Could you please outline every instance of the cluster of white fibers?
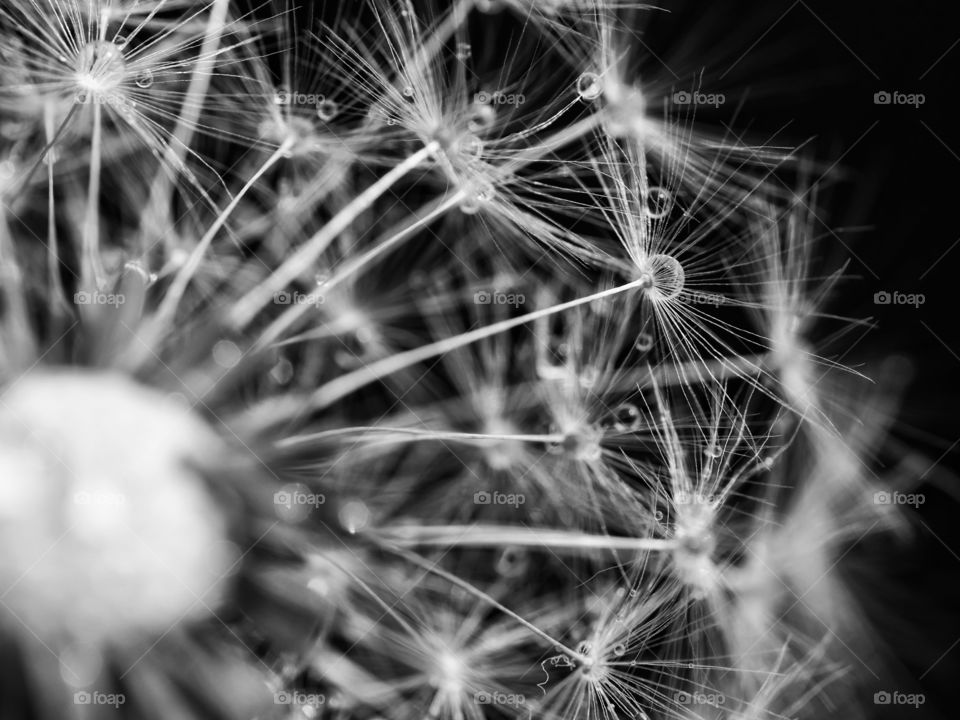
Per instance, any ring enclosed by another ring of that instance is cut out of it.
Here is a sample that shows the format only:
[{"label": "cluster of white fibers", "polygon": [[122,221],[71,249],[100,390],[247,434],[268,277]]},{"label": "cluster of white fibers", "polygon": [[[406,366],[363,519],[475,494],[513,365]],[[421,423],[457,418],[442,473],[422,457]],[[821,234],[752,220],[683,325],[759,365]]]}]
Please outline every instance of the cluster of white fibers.
[{"label": "cluster of white fibers", "polygon": [[689,107],[670,104],[676,80],[648,61],[638,38],[654,8],[625,0],[316,0],[4,0],[0,8],[0,600],[2,718],[166,718],[402,720],[664,720],[852,717],[863,623],[838,565],[852,541],[900,526],[873,492],[904,486],[896,474],[875,475],[871,463],[895,404],[881,382],[867,395],[862,377],[816,350],[822,321],[849,326],[823,307],[840,271],[821,271],[807,207],[783,183],[804,176],[792,154],[701,132]]}]

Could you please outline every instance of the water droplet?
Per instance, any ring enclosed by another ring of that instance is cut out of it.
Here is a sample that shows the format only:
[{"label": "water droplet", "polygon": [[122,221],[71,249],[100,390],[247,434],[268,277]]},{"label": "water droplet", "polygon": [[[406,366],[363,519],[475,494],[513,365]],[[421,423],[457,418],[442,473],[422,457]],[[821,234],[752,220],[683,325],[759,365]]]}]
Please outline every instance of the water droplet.
[{"label": "water droplet", "polygon": [[491,201],[495,195],[495,191],[492,184],[483,181],[475,185],[475,187],[467,191],[467,196],[460,202],[460,211],[469,215],[478,213],[483,206]]},{"label": "water droplet", "polygon": [[635,344],[635,347],[639,352],[644,353],[648,352],[654,347],[654,338],[652,334],[647,332],[642,332],[638,334]]},{"label": "water droplet", "polygon": [[293,379],[294,371],[293,365],[289,359],[282,356],[270,371],[270,376],[276,384],[282,386],[287,384]]},{"label": "water droplet", "polygon": [[212,354],[216,364],[225,369],[230,369],[238,365],[242,358],[243,354],[239,347],[233,342],[228,340],[220,340],[214,346]]},{"label": "water droplet", "polygon": [[324,122],[329,122],[338,114],[339,110],[338,104],[331,100],[324,100],[318,103],[316,111],[320,120]]},{"label": "water droplet", "polygon": [[479,159],[483,152],[483,141],[475,135],[470,134],[462,137],[458,145],[460,154],[475,159]]},{"label": "water droplet", "polygon": [[529,563],[529,556],[519,548],[513,547],[506,547],[500,554],[496,562],[496,570],[499,575],[506,577],[515,577],[523,575]]},{"label": "water droplet", "polygon": [[117,36],[114,40],[114,44],[121,50],[125,49],[128,43],[128,38],[125,36]]},{"label": "water droplet", "polygon": [[640,426],[640,412],[636,406],[630,403],[625,403],[614,409],[615,422],[614,426],[616,430],[627,431],[634,431]]},{"label": "water droplet", "polygon": [[412,86],[408,85],[403,88],[402,91],[403,96],[409,99],[413,98],[415,94],[415,90]]},{"label": "water droplet", "polygon": [[154,75],[152,71],[146,68],[138,73],[135,81],[137,86],[142,89],[146,89],[152,86],[154,79]]},{"label": "water droplet", "polygon": [[279,87],[275,93],[273,100],[276,105],[289,105],[291,100],[291,94],[289,89],[285,87]]},{"label": "water droplet", "polygon": [[496,111],[494,107],[487,104],[475,103],[468,118],[467,127],[471,133],[481,133],[490,129],[496,120]]},{"label": "water droplet", "polygon": [[576,654],[584,656],[588,656],[592,654],[593,648],[592,644],[588,642],[580,642],[576,648]]},{"label": "water droplet", "polygon": [[669,254],[656,254],[648,258],[644,272],[653,276],[653,286],[648,294],[653,298],[659,300],[670,300],[678,297],[684,288],[685,274],[681,263]]},{"label": "water droplet", "polygon": [[719,445],[711,443],[706,447],[704,451],[706,456],[710,457],[715,459],[721,457],[722,453],[722,449]]},{"label": "water droplet", "polygon": [[576,90],[581,99],[585,101],[591,101],[597,99],[601,94],[603,89],[601,79],[596,73],[590,72],[584,72],[578,78],[576,82]]},{"label": "water droplet", "polygon": [[370,518],[370,511],[366,504],[358,500],[350,500],[343,504],[338,512],[338,518],[342,527],[350,534],[354,534],[365,527],[368,523]]},{"label": "water droplet", "polygon": [[625,654],[626,650],[626,645],[619,643],[613,647],[612,652],[614,656],[619,657]]},{"label": "water droplet", "polygon": [[664,218],[669,212],[672,206],[673,201],[672,194],[666,189],[659,187],[651,187],[647,193],[646,202],[646,213],[649,218],[654,219]]}]

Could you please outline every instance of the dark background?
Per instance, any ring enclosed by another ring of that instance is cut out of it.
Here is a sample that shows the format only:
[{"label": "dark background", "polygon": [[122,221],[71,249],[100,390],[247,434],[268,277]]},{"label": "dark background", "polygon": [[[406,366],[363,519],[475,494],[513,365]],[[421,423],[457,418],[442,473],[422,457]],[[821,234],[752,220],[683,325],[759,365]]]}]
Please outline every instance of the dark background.
[{"label": "dark background", "polygon": [[[754,142],[801,143],[822,168],[823,188],[816,199],[817,229],[831,268],[849,258],[848,276],[826,309],[851,318],[873,318],[874,326],[845,335],[837,345],[850,349],[843,359],[871,376],[883,358],[899,354],[911,361],[894,436],[878,463],[910,462],[917,487],[927,500],[912,519],[913,534],[907,543],[887,538],[866,539],[850,550],[841,565],[877,634],[869,639],[887,652],[860,657],[868,682],[861,699],[870,718],[960,718],[960,483],[957,479],[960,438],[960,123],[957,116],[960,72],[960,27],[954,2],[931,0],[907,3],[840,0],[725,0],[720,8],[707,3],[664,3],[671,13],[657,15],[642,38],[682,90],[698,72],[701,91],[727,95],[726,107],[715,117]],[[872,694],[880,690],[926,694],[923,707],[874,705]],[[874,292],[923,293],[926,301],[919,307],[874,304]],[[923,93],[926,101],[919,107],[874,104],[875,92]],[[898,441],[920,452],[910,453]]]}]

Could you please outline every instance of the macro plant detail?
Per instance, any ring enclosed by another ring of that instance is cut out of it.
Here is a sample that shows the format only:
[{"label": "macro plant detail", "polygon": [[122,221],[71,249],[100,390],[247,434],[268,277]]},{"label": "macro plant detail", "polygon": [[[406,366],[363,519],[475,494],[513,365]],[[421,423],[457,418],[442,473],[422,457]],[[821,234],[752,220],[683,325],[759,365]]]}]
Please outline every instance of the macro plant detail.
[{"label": "macro plant detail", "polygon": [[864,322],[825,308],[846,267],[824,267],[807,197],[815,188],[804,152],[707,130],[694,107],[670,102],[673,93],[697,88],[656,69],[639,39],[656,8],[628,0],[374,0],[296,3],[268,0],[6,0],[0,9],[0,623],[3,718],[437,719],[677,720],[853,717],[865,640],[856,591],[837,567],[851,544],[869,533],[898,533],[908,524],[900,506],[874,502],[875,493],[910,490],[906,469],[875,464],[896,412],[896,361],[874,384],[845,362],[836,338]]}]

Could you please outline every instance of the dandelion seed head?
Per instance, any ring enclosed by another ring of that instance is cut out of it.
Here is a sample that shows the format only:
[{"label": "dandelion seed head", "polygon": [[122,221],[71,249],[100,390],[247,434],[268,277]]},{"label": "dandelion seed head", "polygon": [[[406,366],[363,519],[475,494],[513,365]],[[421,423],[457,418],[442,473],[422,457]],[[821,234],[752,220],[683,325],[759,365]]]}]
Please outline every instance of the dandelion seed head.
[{"label": "dandelion seed head", "polygon": [[119,376],[84,371],[34,372],[7,390],[0,416],[0,494],[17,501],[7,505],[0,529],[4,547],[11,549],[0,562],[0,580],[6,593],[4,602],[34,632],[49,638],[62,634],[87,638],[91,643],[124,642],[141,633],[162,632],[182,619],[204,613],[201,597],[209,608],[216,604],[234,556],[225,539],[225,521],[195,470],[220,443],[196,417],[157,394]]},{"label": "dandelion seed head", "polygon": [[94,41],[81,48],[76,61],[76,78],[78,86],[99,96],[118,90],[128,75],[126,64],[122,51],[115,43],[104,41]]}]

